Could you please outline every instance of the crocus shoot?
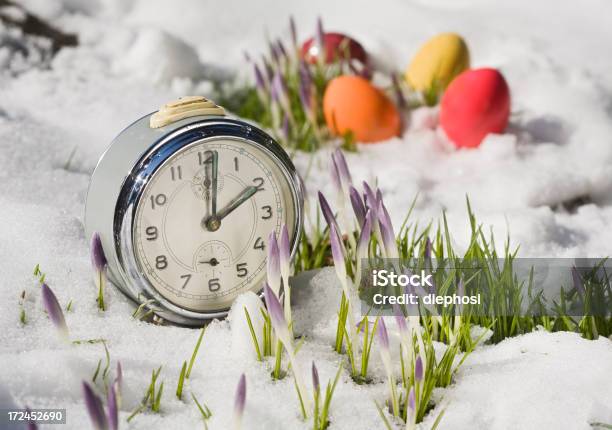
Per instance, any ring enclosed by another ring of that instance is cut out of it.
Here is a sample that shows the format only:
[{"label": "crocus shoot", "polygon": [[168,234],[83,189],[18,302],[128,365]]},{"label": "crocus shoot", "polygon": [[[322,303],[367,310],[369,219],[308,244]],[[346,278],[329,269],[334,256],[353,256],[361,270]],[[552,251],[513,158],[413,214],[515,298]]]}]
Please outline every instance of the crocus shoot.
[{"label": "crocus shoot", "polygon": [[383,318],[380,318],[379,324],[377,332],[378,336],[381,359],[383,363],[387,377],[389,387],[390,399],[390,410],[395,417],[398,417],[400,413],[399,404],[399,399],[398,397],[396,383],[392,367],[389,341],[387,329]]},{"label": "crocus shoot", "polygon": [[103,405],[101,400],[88,383],[83,382],[82,386],[85,405],[92,424],[93,428],[97,430],[109,430],[109,425],[107,417],[104,411]]},{"label": "crocus shoot", "polygon": [[58,332],[63,340],[67,341],[69,337],[68,327],[67,327],[62,309],[55,295],[46,283],[41,284],[42,303],[51,321],[58,331]]},{"label": "crocus shoot", "polygon": [[329,410],[335,389],[340,377],[342,366],[340,366],[333,381],[329,381],[326,388],[322,402],[321,401],[321,389],[318,370],[314,362],[313,361],[311,369],[313,390],[314,409],[313,412],[313,430],[323,430],[329,427]]},{"label": "crocus shoot", "polygon": [[94,281],[98,289],[97,305],[100,310],[105,311],[106,309],[104,298],[105,280],[105,271],[107,264],[107,260],[105,256],[101,241],[100,235],[96,232],[92,235],[91,244],[91,259],[94,272]]},{"label": "crocus shoot", "polygon": [[246,401],[246,378],[244,372],[240,377],[235,394],[234,407],[233,426],[234,430],[240,430],[242,427],[242,422]]},{"label": "crocus shoot", "polygon": [[264,296],[273,329],[277,337],[284,347],[287,352],[291,366],[297,391],[303,417],[307,419],[309,407],[309,401],[305,394],[306,393],[299,364],[296,359],[292,335],[285,319],[282,307],[277,297],[269,286],[265,283],[264,288]]}]

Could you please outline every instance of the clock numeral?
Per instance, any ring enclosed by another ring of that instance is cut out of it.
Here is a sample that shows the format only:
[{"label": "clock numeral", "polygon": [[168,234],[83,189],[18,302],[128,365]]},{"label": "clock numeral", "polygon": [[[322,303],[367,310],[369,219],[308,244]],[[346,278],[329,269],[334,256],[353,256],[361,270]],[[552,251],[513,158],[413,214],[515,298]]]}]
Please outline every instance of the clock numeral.
[{"label": "clock numeral", "polygon": [[180,277],[181,279],[185,279],[184,283],[182,287],[182,289],[186,289],[185,288],[190,280],[192,276],[191,274],[187,274],[185,275],[181,275]]},{"label": "clock numeral", "polygon": [[150,197],[152,209],[155,209],[157,205],[158,206],[162,206],[166,203],[167,199],[166,195],[164,194],[158,194],[158,195]]},{"label": "clock numeral", "polygon": [[237,276],[241,278],[243,278],[247,276],[248,274],[247,263],[240,263],[236,265]]},{"label": "clock numeral", "polygon": [[257,177],[253,179],[253,182],[257,188],[257,191],[263,191],[264,189],[263,185],[264,183],[264,179],[260,177]]},{"label": "clock numeral", "polygon": [[209,281],[208,285],[209,289],[211,292],[215,292],[219,290],[221,287],[221,285],[218,278],[211,278]]},{"label": "clock numeral", "polygon": [[168,264],[166,256],[162,255],[156,257],[156,268],[159,270],[163,270],[167,268]]},{"label": "clock numeral", "polygon": [[272,210],[271,206],[267,205],[265,207],[264,205],[261,209],[267,213],[263,214],[261,218],[264,220],[266,220],[272,218]]},{"label": "clock numeral", "polygon": [[239,164],[238,157],[234,157],[234,167],[236,172],[240,171],[239,170]]},{"label": "clock numeral", "polygon": [[172,166],[171,169],[171,177],[173,181],[182,179],[182,170],[181,166],[175,166],[177,167]]},{"label": "clock numeral", "polygon": [[258,237],[255,242],[254,245],[254,249],[266,250],[265,249],[265,245],[261,237]]},{"label": "clock numeral", "polygon": [[157,239],[158,237],[158,231],[157,227],[153,226],[148,226],[145,231],[147,236],[147,240],[149,241],[153,241]]},{"label": "clock numeral", "polygon": [[213,151],[208,150],[202,153],[203,152],[198,152],[198,159],[199,165],[211,164],[213,160]]}]

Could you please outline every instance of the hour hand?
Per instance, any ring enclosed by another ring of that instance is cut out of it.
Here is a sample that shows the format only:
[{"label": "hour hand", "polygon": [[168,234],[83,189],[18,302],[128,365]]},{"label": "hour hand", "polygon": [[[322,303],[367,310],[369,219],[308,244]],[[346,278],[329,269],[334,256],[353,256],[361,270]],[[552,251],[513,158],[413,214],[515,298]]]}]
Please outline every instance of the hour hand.
[{"label": "hour hand", "polygon": [[216,214],[216,218],[220,221],[242,204],[255,194],[259,189],[255,186],[249,186],[243,190],[240,194],[233,199],[223,208]]},{"label": "hour hand", "polygon": [[249,186],[244,189],[239,195],[235,197],[223,208],[217,213],[207,218],[204,222],[206,228],[210,231],[214,231],[218,230],[221,224],[221,220],[228,215],[251,197],[258,191],[258,187],[254,186]]}]

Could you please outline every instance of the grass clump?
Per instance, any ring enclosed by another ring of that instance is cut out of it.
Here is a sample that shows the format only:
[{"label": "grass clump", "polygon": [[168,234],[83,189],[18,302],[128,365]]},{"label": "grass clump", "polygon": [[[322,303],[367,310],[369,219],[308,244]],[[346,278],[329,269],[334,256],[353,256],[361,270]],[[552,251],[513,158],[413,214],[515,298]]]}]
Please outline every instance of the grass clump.
[{"label": "grass clump", "polygon": [[160,367],[152,371],[150,382],[139,407],[137,407],[127,419],[128,423],[137,415],[148,409],[155,413],[159,413],[161,409],[161,401],[163,393],[164,384],[163,380],[158,386],[158,379],[162,369],[162,365]]}]

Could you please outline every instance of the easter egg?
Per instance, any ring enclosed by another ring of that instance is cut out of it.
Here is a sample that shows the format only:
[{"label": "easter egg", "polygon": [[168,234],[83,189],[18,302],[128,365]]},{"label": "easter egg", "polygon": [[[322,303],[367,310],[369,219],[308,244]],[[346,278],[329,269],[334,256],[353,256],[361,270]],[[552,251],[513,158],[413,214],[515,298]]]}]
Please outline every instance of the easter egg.
[{"label": "easter egg", "polygon": [[[365,64],[367,61],[367,53],[360,43],[348,36],[341,33],[330,32],[323,35],[323,44],[325,51],[325,63],[329,64],[343,58],[355,59]],[[304,59],[311,63],[316,63],[319,55],[319,47],[314,38],[310,38],[303,43],[301,50],[301,54]]]},{"label": "easter egg", "polygon": [[507,127],[510,111],[510,94],[508,86],[503,76],[497,69],[483,68],[466,71],[453,80],[442,97],[440,108],[440,124],[451,141],[458,147],[474,148],[478,146],[488,133],[501,133]]},{"label": "easter egg", "polygon": [[323,103],[324,115],[328,127],[335,135],[342,135],[351,131],[358,142],[371,143],[388,139],[399,134],[401,130],[401,121],[399,113],[395,106],[387,96],[380,90],[372,85],[367,79],[357,76],[344,75],[336,78],[329,82],[324,94]]},{"label": "easter egg", "polygon": [[470,63],[468,47],[462,38],[458,35],[454,33],[442,33],[430,39],[424,44],[413,58],[406,71],[405,76],[408,83],[415,89],[419,91],[426,91],[433,89],[440,91],[444,90],[455,77],[468,68]]}]

